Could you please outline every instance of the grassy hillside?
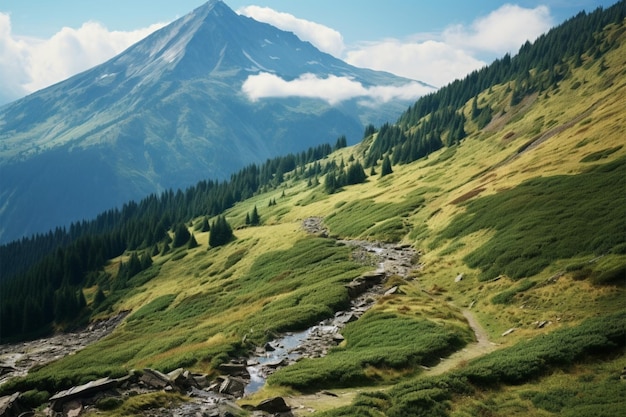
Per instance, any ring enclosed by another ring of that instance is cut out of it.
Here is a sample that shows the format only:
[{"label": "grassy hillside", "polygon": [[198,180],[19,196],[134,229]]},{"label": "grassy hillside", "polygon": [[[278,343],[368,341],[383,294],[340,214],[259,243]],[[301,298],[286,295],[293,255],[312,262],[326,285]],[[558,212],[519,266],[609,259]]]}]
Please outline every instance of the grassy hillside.
[{"label": "grassy hillside", "polygon": [[[335,238],[406,243],[421,252],[408,277],[392,277],[386,286],[399,285],[399,293],[383,297],[367,314],[344,329],[345,341],[324,358],[304,360],[273,375],[255,400],[282,393],[290,402],[323,411],[323,416],[616,415],[623,409],[626,386],[618,380],[625,363],[626,332],[626,112],[626,27],[610,24],[603,35],[613,46],[599,59],[587,56],[557,83],[512,105],[513,81],[488,87],[477,96],[481,106],[489,105],[494,117],[481,129],[472,119],[472,99],[464,104],[466,138],[410,164],[394,165],[392,174],[381,177],[379,164],[365,182],[327,194],[322,183],[310,185],[293,171],[279,188],[256,194],[225,212],[237,238],[226,246],[208,247],[208,233],[194,230],[201,217],[189,225],[200,245],[153,256],[153,265],[132,279],[132,291],[114,292],[118,264],[131,254],[109,261],[110,285],[99,311],[102,316],[132,309],[122,326],[101,342],[1,387],[2,391],[34,389],[53,391],[100,376],[125,374],[127,369],[151,366],[167,372],[180,366],[215,374],[217,365],[271,339],[278,332],[303,329],[347,306],[349,299],[345,284],[371,268]],[[363,160],[377,133],[357,145],[331,154],[326,161]],[[472,357],[461,349],[471,351],[476,335],[467,319],[468,314],[481,322],[490,346]],[[331,237],[312,236],[302,229],[303,218],[322,217]],[[245,217],[257,206],[262,224],[246,227]],[[332,388],[342,395],[319,398],[311,393]],[[90,304],[98,288],[85,290]],[[438,361],[454,353],[457,362]]]}]

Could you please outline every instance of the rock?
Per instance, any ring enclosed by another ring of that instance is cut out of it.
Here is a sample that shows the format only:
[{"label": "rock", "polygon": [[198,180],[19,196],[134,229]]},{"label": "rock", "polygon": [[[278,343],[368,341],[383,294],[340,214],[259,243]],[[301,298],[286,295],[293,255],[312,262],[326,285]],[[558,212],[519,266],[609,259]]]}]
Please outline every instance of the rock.
[{"label": "rock", "polygon": [[345,340],[344,336],[338,333],[336,333],[332,335],[332,340],[338,343],[340,343],[344,341]]},{"label": "rock", "polygon": [[199,388],[205,388],[209,386],[210,382],[207,375],[205,374],[193,374],[192,377],[194,381],[194,385],[198,387]]},{"label": "rock", "polygon": [[20,413],[22,411],[20,405],[19,407],[18,399],[21,393],[17,392],[11,395],[0,397],[0,416],[5,417],[17,417]]},{"label": "rock", "polygon": [[80,401],[76,400],[73,400],[63,405],[63,412],[66,417],[78,417],[81,413],[83,410],[83,405]]},{"label": "rock", "polygon": [[367,273],[345,285],[345,287],[348,291],[350,298],[355,298],[369,289],[376,285],[381,283],[385,276],[384,272],[375,271],[373,272]]},{"label": "rock", "polygon": [[270,352],[275,351],[275,348],[268,342],[264,345],[264,349],[266,352]]},{"label": "rock", "polygon": [[155,370],[149,368],[145,368],[139,380],[149,387],[156,389],[163,389],[170,384],[170,380],[167,375]]},{"label": "rock", "polygon": [[394,286],[392,287],[383,294],[386,296],[391,295],[397,293],[399,288],[398,286]]},{"label": "rock", "polygon": [[198,387],[198,385],[193,377],[188,370],[184,370],[183,368],[179,368],[167,374],[167,376],[172,384],[182,390],[188,390],[193,387]]},{"label": "rock", "polygon": [[51,406],[53,410],[58,412],[63,411],[64,404],[76,399],[90,397],[100,392],[114,389],[117,385],[117,380],[106,377],[90,382],[86,384],[74,387],[64,391],[61,391],[54,395],[50,398]]},{"label": "rock", "polygon": [[339,325],[344,325],[351,322],[355,321],[359,318],[354,314],[355,313],[350,312],[346,313],[336,317],[334,321],[334,324]]},{"label": "rock", "polygon": [[464,276],[464,274],[462,273],[460,273],[456,276],[455,281],[457,283],[463,280]]},{"label": "rock", "polygon": [[17,369],[11,366],[8,366],[0,365],[0,376],[7,374],[12,373],[17,371]]},{"label": "rock", "polygon": [[229,375],[234,376],[238,376],[246,378],[250,377],[245,364],[233,363],[225,363],[227,364],[222,364],[218,366],[218,370],[223,373]]},{"label": "rock", "polygon": [[244,380],[238,378],[232,377],[227,377],[222,383],[219,388],[219,393],[231,395],[238,398],[243,397],[246,384]]},{"label": "rock", "polygon": [[275,398],[268,399],[263,401],[256,406],[256,410],[263,411],[272,414],[287,412],[291,411],[291,408],[286,404],[285,400],[281,397],[273,397]]},{"label": "rock", "polygon": [[321,391],[320,394],[321,394],[334,397],[338,397],[338,395],[329,391],[325,390]]},{"label": "rock", "polygon": [[501,337],[502,335],[503,337],[508,335],[512,333],[517,329],[515,328],[511,328],[509,329],[503,333],[502,333]]}]

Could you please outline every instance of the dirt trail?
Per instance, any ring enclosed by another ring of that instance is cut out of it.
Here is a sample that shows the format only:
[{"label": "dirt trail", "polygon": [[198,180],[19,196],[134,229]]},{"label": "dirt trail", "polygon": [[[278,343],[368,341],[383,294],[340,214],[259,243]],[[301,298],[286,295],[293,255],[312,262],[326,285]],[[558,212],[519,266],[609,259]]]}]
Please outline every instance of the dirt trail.
[{"label": "dirt trail", "polygon": [[476,338],[476,342],[469,344],[461,350],[454,353],[441,361],[440,363],[426,371],[425,375],[439,375],[456,368],[468,361],[479,356],[489,353],[496,349],[499,346],[489,340],[487,332],[477,320],[470,310],[464,309],[460,311],[466,319]]},{"label": "dirt trail", "polygon": [[[424,371],[423,376],[439,375],[463,365],[467,361],[488,353],[498,348],[498,345],[489,340],[488,334],[470,310],[462,309],[450,304],[454,308],[459,309],[465,318],[475,335],[476,341],[469,344],[461,350],[441,360],[439,364]],[[350,404],[357,394],[362,391],[373,391],[386,388],[382,387],[368,387],[362,389],[358,388],[333,390],[332,392],[324,391],[313,394],[285,397],[292,410],[293,414],[298,417],[309,415],[314,412],[344,406]],[[384,250],[376,250],[380,264],[386,272],[392,272],[401,276],[406,276],[410,269],[410,258],[404,257],[395,257],[398,255]],[[311,233],[327,235],[322,218],[308,218],[303,223],[304,229]],[[369,242],[344,240],[343,243],[372,252],[373,247],[381,248],[387,246]]]}]

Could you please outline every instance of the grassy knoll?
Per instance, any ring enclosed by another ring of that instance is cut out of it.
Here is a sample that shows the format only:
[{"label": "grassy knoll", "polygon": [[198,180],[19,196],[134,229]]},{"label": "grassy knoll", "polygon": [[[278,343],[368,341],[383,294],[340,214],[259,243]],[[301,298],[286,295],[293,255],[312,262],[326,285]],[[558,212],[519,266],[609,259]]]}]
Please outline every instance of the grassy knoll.
[{"label": "grassy knoll", "polygon": [[400,375],[417,371],[421,365],[432,365],[442,357],[464,346],[466,342],[459,328],[443,327],[432,321],[401,313],[391,313],[373,310],[356,322],[349,324],[342,332],[346,340],[342,345],[332,350],[328,356],[318,359],[305,359],[272,375],[268,381],[270,385],[285,385],[304,391],[325,388],[370,385],[374,383],[387,382],[384,376]]},{"label": "grassy knoll", "polygon": [[563,259],[582,254],[603,254],[626,244],[626,235],[621,231],[626,230],[626,195],[617,191],[626,189],[626,157],[616,161],[573,176],[559,176],[540,178],[524,182],[513,189],[496,194],[475,199],[468,203],[466,213],[455,218],[442,234],[442,238],[452,238],[469,234],[482,229],[495,229],[496,233],[489,241],[466,256],[465,260],[470,267],[482,269],[481,280],[489,280],[503,273],[514,279],[535,275],[556,259]]},{"label": "grassy knoll", "polygon": [[[626,344],[626,312],[603,317],[590,319],[578,326],[563,328],[543,336],[505,348],[471,361],[464,367],[441,376],[425,378],[416,377],[396,385],[386,392],[365,393],[356,397],[352,405],[320,414],[320,416],[361,416],[365,415],[394,417],[399,416],[449,416],[455,400],[467,402],[468,395],[474,398],[485,390],[501,390],[512,385],[518,385],[535,381],[539,378],[549,378],[582,362],[595,361],[595,358],[622,352]],[[562,412],[568,407],[573,415],[586,410],[593,410],[599,399],[589,395],[581,396],[572,389],[570,394],[560,398],[561,403],[545,399],[549,396],[558,396],[557,392],[525,392],[526,398],[553,408],[558,406]],[[605,380],[604,386],[608,391],[601,396],[609,399],[600,408],[605,414],[618,413],[622,405],[618,399],[623,396],[624,386],[613,378],[610,382]],[[457,409],[455,415],[473,415]],[[499,410],[501,405],[493,407]]]}]

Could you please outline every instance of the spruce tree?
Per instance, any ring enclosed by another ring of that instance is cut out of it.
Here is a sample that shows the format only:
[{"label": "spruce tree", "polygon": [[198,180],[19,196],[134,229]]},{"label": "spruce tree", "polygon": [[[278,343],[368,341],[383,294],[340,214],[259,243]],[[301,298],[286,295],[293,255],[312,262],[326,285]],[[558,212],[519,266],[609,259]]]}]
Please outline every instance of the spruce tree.
[{"label": "spruce tree", "polygon": [[260,224],[260,217],[258,213],[256,205],[255,205],[253,209],[252,213],[249,219],[250,223],[252,226],[256,226]]},{"label": "spruce tree", "polygon": [[188,240],[187,247],[188,249],[192,249],[198,246],[198,244],[193,233],[190,236],[189,242]]},{"label": "spruce tree", "polygon": [[381,177],[383,177],[393,172],[392,168],[391,163],[388,156],[386,154],[385,156],[382,163],[381,172]]},{"label": "spruce tree", "polygon": [[184,245],[189,241],[190,235],[186,225],[184,223],[180,223],[175,230],[175,234],[172,246],[176,248],[180,247]]},{"label": "spruce tree", "polygon": [[226,220],[224,216],[218,216],[216,220],[212,223],[211,228],[209,239],[209,244],[211,247],[215,247],[223,245],[229,242],[233,238],[233,234],[232,229],[230,225]]}]

